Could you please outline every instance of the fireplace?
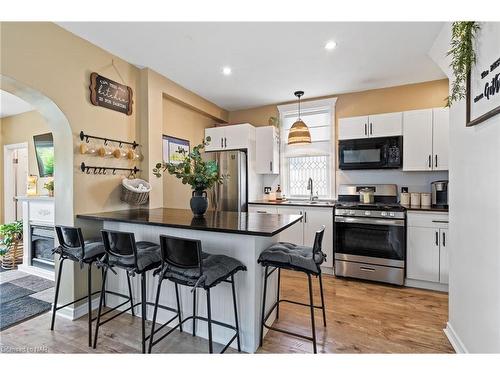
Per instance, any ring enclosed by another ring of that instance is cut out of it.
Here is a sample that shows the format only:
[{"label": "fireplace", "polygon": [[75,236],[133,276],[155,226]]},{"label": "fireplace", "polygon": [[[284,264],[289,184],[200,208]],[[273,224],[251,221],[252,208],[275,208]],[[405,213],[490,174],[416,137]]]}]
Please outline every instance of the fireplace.
[{"label": "fireplace", "polygon": [[55,246],[55,237],[54,228],[50,226],[36,225],[30,224],[31,260],[31,265],[48,270],[54,270],[54,254],[51,253]]}]

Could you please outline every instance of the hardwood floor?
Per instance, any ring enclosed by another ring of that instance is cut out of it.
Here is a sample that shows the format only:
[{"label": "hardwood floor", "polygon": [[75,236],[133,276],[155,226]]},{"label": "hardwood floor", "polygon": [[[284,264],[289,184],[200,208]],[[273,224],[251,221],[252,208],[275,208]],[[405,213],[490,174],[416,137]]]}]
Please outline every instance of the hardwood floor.
[{"label": "hardwood floor", "polygon": [[[448,300],[447,294],[410,288],[403,288],[334,278],[324,275],[324,288],[327,313],[327,328],[323,327],[320,309],[316,313],[316,322],[319,352],[328,353],[452,353],[453,350],[442,330],[447,322]],[[2,352],[38,347],[41,352],[62,353],[135,353],[140,351],[140,319],[125,314],[101,328],[97,351],[87,347],[87,337],[86,316],[74,322],[61,318],[57,319],[55,332],[49,330],[50,312],[0,332],[0,340]],[[265,338],[263,347],[259,349],[259,353],[312,353],[312,344],[308,341],[271,331]],[[207,351],[207,341],[185,333],[175,332],[170,338],[161,342],[153,351],[162,353],[198,353]],[[280,307],[280,320],[275,322],[276,326],[297,331],[310,336],[310,317],[308,308],[284,303]],[[297,273],[282,272],[282,298],[307,301],[307,278]],[[319,303],[319,290],[315,281],[315,302]],[[215,350],[221,349],[217,344]]]}]

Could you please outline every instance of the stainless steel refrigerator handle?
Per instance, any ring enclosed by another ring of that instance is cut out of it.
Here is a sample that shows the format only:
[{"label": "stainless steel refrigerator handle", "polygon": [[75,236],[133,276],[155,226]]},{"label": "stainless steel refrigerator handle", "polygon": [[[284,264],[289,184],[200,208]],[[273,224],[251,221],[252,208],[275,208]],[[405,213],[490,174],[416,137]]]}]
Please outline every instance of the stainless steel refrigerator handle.
[{"label": "stainless steel refrigerator handle", "polygon": [[335,217],[335,222],[347,223],[351,223],[356,224],[356,223],[363,224],[380,225],[395,226],[404,226],[404,220],[400,220],[394,219],[396,220],[385,219],[363,218],[340,217]]}]

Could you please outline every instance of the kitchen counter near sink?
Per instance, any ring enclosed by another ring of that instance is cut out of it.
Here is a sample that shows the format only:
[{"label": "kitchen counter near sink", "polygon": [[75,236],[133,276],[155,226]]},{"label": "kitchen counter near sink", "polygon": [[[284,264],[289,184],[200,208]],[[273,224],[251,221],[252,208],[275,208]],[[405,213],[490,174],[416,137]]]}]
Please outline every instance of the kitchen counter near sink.
[{"label": "kitchen counter near sink", "polygon": [[304,201],[298,200],[272,201],[263,200],[257,200],[248,203],[251,205],[263,205],[286,206],[299,206],[324,207],[333,208],[336,202],[337,201],[331,200],[332,201],[318,200],[313,201],[305,200]]},{"label": "kitchen counter near sink", "polygon": [[[203,252],[230,256],[239,260],[248,268],[245,272],[238,272],[235,276],[235,284],[237,293],[242,351],[254,353],[259,345],[260,327],[260,311],[262,300],[263,268],[257,262],[260,253],[274,243],[278,242],[284,230],[294,230],[298,227],[302,228],[302,215],[294,214],[279,214],[261,215],[257,213],[219,212],[208,211],[202,219],[193,218],[192,212],[188,210],[160,208],[152,209],[135,209],[76,215],[81,224],[89,220],[101,224],[103,229],[114,230],[134,233],[136,241],[150,241],[159,244],[159,235],[166,235],[201,240]],[[223,283],[214,289],[212,296],[212,318],[233,325],[233,309],[231,288]],[[125,271],[115,268],[116,274],[108,273],[107,289],[124,294],[128,294],[127,277]],[[190,288],[181,287],[179,289],[183,316],[192,315],[192,303],[193,295]],[[160,298],[160,303],[167,306],[176,306],[173,283],[165,283]],[[226,344],[233,334],[232,330],[215,328],[213,332],[213,341]],[[277,280],[274,274],[268,278],[268,307],[276,298]],[[157,283],[151,272],[147,274],[147,293],[149,301],[153,300]],[[206,338],[208,330],[205,322],[197,320],[197,335]],[[160,309],[158,313],[158,323],[165,323],[172,315]],[[140,278],[133,278],[133,296],[140,296]],[[201,293],[198,304],[202,316],[206,314],[205,296]],[[115,306],[122,302],[111,294],[107,299],[108,306]],[[152,320],[152,309],[148,309],[147,319]],[[190,322],[186,322],[185,329],[190,332]],[[270,324],[275,315],[270,316]]]}]

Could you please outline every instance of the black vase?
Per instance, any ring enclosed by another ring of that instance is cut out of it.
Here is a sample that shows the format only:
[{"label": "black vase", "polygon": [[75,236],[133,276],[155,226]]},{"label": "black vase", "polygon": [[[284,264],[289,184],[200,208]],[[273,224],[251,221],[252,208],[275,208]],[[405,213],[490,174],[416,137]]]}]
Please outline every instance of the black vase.
[{"label": "black vase", "polygon": [[205,191],[199,191],[196,190],[192,191],[192,196],[190,202],[190,206],[195,218],[199,218],[203,217],[203,216],[207,210],[208,206],[207,192]]}]

